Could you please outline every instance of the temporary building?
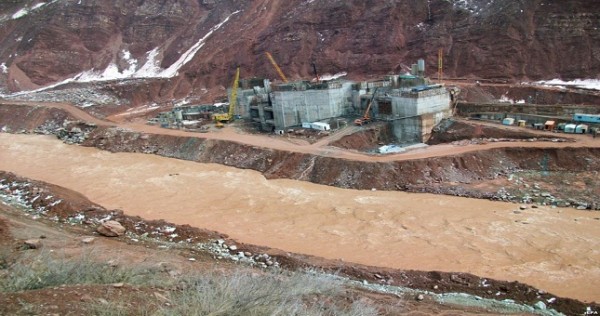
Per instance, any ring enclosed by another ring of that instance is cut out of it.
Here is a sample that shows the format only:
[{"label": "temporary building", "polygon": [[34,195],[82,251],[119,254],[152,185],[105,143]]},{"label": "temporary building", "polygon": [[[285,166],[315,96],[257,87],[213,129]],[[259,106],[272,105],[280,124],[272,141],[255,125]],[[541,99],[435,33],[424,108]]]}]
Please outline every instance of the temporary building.
[{"label": "temporary building", "polygon": [[560,131],[564,131],[566,124],[567,123],[560,123],[557,125],[557,129]]},{"label": "temporary building", "polygon": [[518,126],[521,127],[525,127],[526,125],[526,120],[518,120]]},{"label": "temporary building", "polygon": [[567,133],[575,133],[576,125],[577,124],[566,124],[564,128],[564,132]]},{"label": "temporary building", "polygon": [[540,123],[535,123],[534,126],[535,129],[539,130],[543,130],[544,128],[544,124]]},{"label": "temporary building", "polygon": [[587,133],[588,129],[588,125],[584,124],[578,124],[575,129],[575,133],[583,134]]},{"label": "temporary building", "polygon": [[600,115],[598,114],[582,114],[578,113],[573,115],[573,120],[576,122],[597,123],[600,123]]},{"label": "temporary building", "polygon": [[329,124],[320,122],[315,122],[311,124],[311,128],[314,129],[318,130],[327,131],[331,129]]},{"label": "temporary building", "polygon": [[546,121],[544,125],[544,129],[550,131],[554,130],[555,126],[555,121]]},{"label": "temporary building", "polygon": [[505,118],[502,122],[503,125],[512,125],[514,124],[514,120],[516,119],[512,118]]},{"label": "temporary building", "polygon": [[391,144],[393,145],[386,145],[379,147],[378,151],[382,154],[393,153],[399,153],[404,151],[406,150],[401,147],[396,145]]}]

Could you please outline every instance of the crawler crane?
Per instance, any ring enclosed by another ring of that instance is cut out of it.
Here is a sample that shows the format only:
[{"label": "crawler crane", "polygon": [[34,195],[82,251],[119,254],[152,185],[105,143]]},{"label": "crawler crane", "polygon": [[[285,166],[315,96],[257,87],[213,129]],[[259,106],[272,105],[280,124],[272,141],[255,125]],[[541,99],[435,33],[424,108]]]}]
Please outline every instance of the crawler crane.
[{"label": "crawler crane", "polygon": [[373,91],[373,93],[371,98],[369,101],[368,105],[364,114],[362,118],[359,118],[354,121],[355,124],[359,126],[361,126],[365,124],[368,124],[372,119],[370,115],[370,110],[374,99],[376,94],[377,88]]},{"label": "crawler crane", "polygon": [[216,127],[222,128],[225,125],[222,123],[226,123],[232,121],[234,117],[234,110],[236,105],[237,97],[237,92],[239,83],[240,67],[237,67],[235,78],[233,83],[230,102],[229,107],[227,113],[214,114],[213,117],[216,123]]}]

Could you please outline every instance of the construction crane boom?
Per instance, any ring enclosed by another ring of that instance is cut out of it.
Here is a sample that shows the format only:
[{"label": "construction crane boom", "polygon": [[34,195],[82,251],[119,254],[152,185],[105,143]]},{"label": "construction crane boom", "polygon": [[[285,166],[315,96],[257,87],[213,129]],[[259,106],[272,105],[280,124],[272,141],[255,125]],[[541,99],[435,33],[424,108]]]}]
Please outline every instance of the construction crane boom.
[{"label": "construction crane boom", "polygon": [[239,83],[240,67],[237,68],[232,88],[231,97],[229,107],[227,113],[217,114],[214,115],[214,119],[217,127],[223,127],[223,122],[228,122],[233,120],[234,114],[237,98],[237,92]]},{"label": "construction crane boom", "polygon": [[373,92],[371,99],[370,99],[365,112],[362,118],[359,118],[354,121],[355,124],[361,126],[364,124],[368,124],[371,120],[370,113],[369,113],[376,94],[377,88],[375,88],[375,89]]},{"label": "construction crane boom", "polygon": [[438,81],[441,83],[443,80],[443,49],[440,48],[438,51]]},{"label": "construction crane boom", "polygon": [[237,102],[237,96],[239,81],[240,71],[240,67],[237,67],[235,77],[233,84],[231,96],[231,100],[230,102],[228,114],[230,118],[233,118],[234,112],[235,107]]},{"label": "construction crane boom", "polygon": [[269,60],[270,62],[276,70],[278,74],[283,81],[287,83],[288,81],[288,80],[276,62],[272,56],[269,52],[265,52],[265,54]]}]

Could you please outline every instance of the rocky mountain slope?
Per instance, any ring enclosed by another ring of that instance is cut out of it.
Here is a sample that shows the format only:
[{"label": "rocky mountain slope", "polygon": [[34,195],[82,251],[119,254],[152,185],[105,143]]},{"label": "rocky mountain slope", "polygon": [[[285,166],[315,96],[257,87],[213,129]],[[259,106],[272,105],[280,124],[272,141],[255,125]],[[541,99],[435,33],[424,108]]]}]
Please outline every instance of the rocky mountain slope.
[{"label": "rocky mountain slope", "polygon": [[258,76],[276,78],[276,73],[263,54],[270,51],[289,78],[312,78],[311,62],[315,62],[321,73],[347,72],[349,78],[360,79],[403,71],[418,58],[426,58],[429,75],[436,76],[438,48],[444,50],[445,77],[465,77],[536,80],[559,77],[567,79],[596,77],[600,71],[600,2],[585,0],[402,0],[369,2],[359,1],[292,0],[288,1],[264,0],[241,1],[231,0],[139,0],[134,2],[122,0],[101,1],[83,0],[12,0],[0,2],[0,86],[6,92],[30,90],[62,81],[89,81],[119,78],[157,78],[156,96],[180,97],[204,94],[208,91],[228,86],[236,65],[243,66],[243,77]]}]

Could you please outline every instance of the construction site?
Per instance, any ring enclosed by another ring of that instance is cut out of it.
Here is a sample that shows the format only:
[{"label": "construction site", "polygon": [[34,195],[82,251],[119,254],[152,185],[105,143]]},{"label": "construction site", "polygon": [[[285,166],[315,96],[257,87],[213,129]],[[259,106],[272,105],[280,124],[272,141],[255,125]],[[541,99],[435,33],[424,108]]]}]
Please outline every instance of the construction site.
[{"label": "construction site", "polygon": [[[3,40],[0,68],[0,315],[101,314],[108,308],[128,314],[184,315],[203,314],[277,314],[264,306],[281,306],[262,291],[283,294],[281,282],[301,276],[315,276],[299,286],[307,291],[286,290],[298,301],[279,315],[311,305],[318,312],[296,312],[303,315],[590,315],[600,313],[600,135],[600,84],[597,51],[597,5],[584,1],[562,2],[454,0],[368,2],[334,1],[142,1],[137,7],[120,0],[105,2],[59,1],[0,4],[0,36]],[[95,269],[112,277],[80,280],[81,264],[56,283],[46,283],[45,264],[61,267],[54,259],[70,261],[94,252]],[[186,294],[208,297],[209,289],[232,291],[228,303],[200,311]],[[249,288],[235,291],[217,279],[237,274],[247,276]],[[343,284],[335,291],[313,289],[316,282]],[[218,274],[202,287],[197,275]],[[244,312],[231,312],[243,302]]]},{"label": "construction site", "polygon": [[[357,82],[339,79],[321,80],[313,63],[315,78],[311,81],[289,81],[271,55],[267,53],[267,56],[280,77],[276,82],[262,78],[240,79],[240,71],[238,67],[232,86],[228,91],[228,104],[219,106],[203,105],[175,107],[170,111],[161,113],[149,123],[159,123],[162,127],[185,128],[191,131],[213,120],[219,129],[226,123],[241,120],[248,122],[258,131],[280,135],[288,133],[302,133],[307,129],[327,132],[350,124],[361,126],[377,121],[382,122],[391,132],[394,145],[412,145],[426,142],[435,126],[443,120],[452,116],[460,90],[455,87],[449,89],[441,84],[431,82],[425,75],[425,61],[421,58],[412,67],[412,72],[400,75],[390,75],[380,80]],[[198,130],[205,132],[209,126],[203,126]]]},{"label": "construction site", "polygon": [[[82,224],[92,226],[113,209],[125,209],[128,216],[169,221],[165,231],[186,231],[185,224],[225,233],[245,251],[225,250],[217,253],[237,262],[247,260],[262,267],[322,266],[321,259],[306,259],[303,255],[352,262],[350,276],[381,275],[376,268],[442,271],[440,276],[413,271],[406,281],[394,281],[389,271],[369,282],[411,285],[423,290],[442,292],[452,289],[489,299],[508,297],[526,305],[505,307],[513,311],[536,311],[534,305],[569,313],[590,308],[595,311],[600,293],[600,278],[592,263],[599,259],[593,252],[600,239],[595,228],[600,196],[600,139],[594,138],[600,126],[600,108],[589,103],[543,105],[501,100],[531,93],[516,85],[445,80],[440,70],[433,80],[426,76],[425,61],[418,60],[408,73],[385,76],[379,80],[353,81],[340,78],[323,80],[315,70],[312,80],[289,81],[273,60],[278,79],[242,78],[242,67],[236,67],[228,92],[216,103],[138,107],[116,111],[111,107],[81,108],[67,102],[39,102],[24,100],[5,100],[0,103],[1,169],[82,192],[106,209]],[[73,200],[68,196],[42,204],[69,221],[82,216],[77,209],[64,209],[62,201]],[[54,140],[10,133],[54,134],[67,144],[81,144],[82,153],[54,145]],[[504,94],[494,102],[472,102],[473,94],[491,93],[500,86]],[[258,251],[253,244],[300,254],[271,252],[268,260],[244,255]],[[207,233],[186,232],[187,240],[176,233],[163,236],[170,242],[186,243]],[[35,191],[7,190],[6,194],[25,194],[26,205],[36,205]],[[597,92],[572,90],[571,97],[600,98]],[[535,95],[563,95],[554,88],[538,88]],[[135,223],[132,239],[156,233],[152,230],[141,231]],[[521,270],[522,261],[543,268]],[[133,156],[103,156],[106,151]],[[498,252],[499,247],[511,247],[511,252]],[[73,172],[64,172],[66,165],[76,167]],[[334,243],[337,250],[331,253],[327,244]],[[168,160],[155,162],[153,155]],[[509,285],[500,280],[518,280]],[[472,279],[469,273],[485,277]],[[545,240],[540,245],[529,240]],[[473,250],[463,250],[466,242]],[[448,263],[443,258],[458,258]]]},{"label": "construction site", "polygon": [[[232,86],[228,90],[226,103],[178,106],[149,120],[149,124],[158,124],[165,128],[184,129],[188,131],[207,132],[214,122],[214,127],[221,128],[226,124],[237,120],[251,126],[255,130],[266,134],[287,135],[314,135],[316,130],[323,137],[350,125],[363,126],[379,121],[379,128],[385,131],[385,142],[378,141],[379,149],[371,148],[367,150],[382,153],[402,152],[406,148],[428,143],[432,133],[440,131],[439,123],[458,114],[469,119],[495,122],[507,126],[511,125],[545,131],[596,135],[600,129],[600,109],[592,106],[559,105],[542,107],[529,105],[525,101],[514,104],[501,101],[487,105],[479,103],[473,104],[460,99],[460,82],[449,80],[450,86],[443,83],[443,60],[441,54],[438,59],[437,80],[432,80],[425,76],[425,59],[420,59],[412,65],[410,73],[387,76],[379,80],[356,82],[337,78],[322,80],[313,64],[314,78],[310,80],[289,81],[270,53],[265,54],[279,77],[275,82],[264,78],[240,78],[240,67],[236,71]],[[481,86],[478,80],[476,86]]]}]

